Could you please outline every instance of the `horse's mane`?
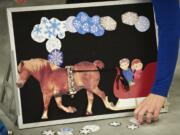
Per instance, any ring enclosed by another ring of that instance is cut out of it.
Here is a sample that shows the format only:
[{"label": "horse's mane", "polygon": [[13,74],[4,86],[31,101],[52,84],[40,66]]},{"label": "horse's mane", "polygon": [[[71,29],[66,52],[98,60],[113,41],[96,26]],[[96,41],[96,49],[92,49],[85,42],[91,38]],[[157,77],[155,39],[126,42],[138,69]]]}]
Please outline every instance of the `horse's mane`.
[{"label": "horse's mane", "polygon": [[52,69],[50,70],[55,70],[59,68],[55,65],[51,63],[47,60],[39,58],[34,58],[36,59],[32,59],[23,61],[25,68],[28,69],[28,70],[33,72],[37,72],[43,69],[43,68],[47,68],[49,67]]}]

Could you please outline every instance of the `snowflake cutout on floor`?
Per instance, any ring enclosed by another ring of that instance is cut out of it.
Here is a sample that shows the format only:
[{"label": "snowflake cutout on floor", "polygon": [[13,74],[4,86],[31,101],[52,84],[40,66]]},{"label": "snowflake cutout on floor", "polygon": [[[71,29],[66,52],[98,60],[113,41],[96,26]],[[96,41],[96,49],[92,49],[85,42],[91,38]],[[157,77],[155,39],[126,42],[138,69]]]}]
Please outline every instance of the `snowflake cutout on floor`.
[{"label": "snowflake cutout on floor", "polygon": [[73,135],[73,133],[71,132],[67,132],[57,131],[57,135]]},{"label": "snowflake cutout on floor", "polygon": [[117,127],[121,125],[121,123],[119,122],[112,122],[108,125],[115,127]]},{"label": "snowflake cutout on floor", "polygon": [[139,126],[134,124],[130,124],[126,126],[128,127],[126,128],[133,130],[137,129],[138,127],[139,129]]},{"label": "snowflake cutout on floor", "polygon": [[48,56],[48,60],[52,63],[59,67],[63,64],[63,52],[59,51],[61,50],[56,49],[52,51]]},{"label": "snowflake cutout on floor", "polygon": [[91,130],[87,129],[82,129],[78,132],[80,132],[80,134],[85,134],[86,135],[91,133]]},{"label": "snowflake cutout on floor", "polygon": [[42,133],[40,134],[45,135],[55,135],[55,132],[51,130],[45,130],[47,131],[42,131]]}]

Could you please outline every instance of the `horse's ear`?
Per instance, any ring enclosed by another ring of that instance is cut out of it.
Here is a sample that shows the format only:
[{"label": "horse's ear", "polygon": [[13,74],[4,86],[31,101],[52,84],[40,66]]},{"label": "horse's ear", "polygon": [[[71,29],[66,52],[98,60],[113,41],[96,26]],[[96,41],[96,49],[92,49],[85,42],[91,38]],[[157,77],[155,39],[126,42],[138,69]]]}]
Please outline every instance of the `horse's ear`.
[{"label": "horse's ear", "polygon": [[21,61],[18,66],[18,72],[21,72],[21,70],[24,65],[24,61]]}]

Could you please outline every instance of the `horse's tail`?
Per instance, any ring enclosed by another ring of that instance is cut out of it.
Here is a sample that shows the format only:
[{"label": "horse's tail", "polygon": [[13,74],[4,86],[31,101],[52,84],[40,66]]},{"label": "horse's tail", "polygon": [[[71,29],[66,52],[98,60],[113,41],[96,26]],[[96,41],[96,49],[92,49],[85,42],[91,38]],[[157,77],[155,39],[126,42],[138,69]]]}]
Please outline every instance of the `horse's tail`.
[{"label": "horse's tail", "polygon": [[95,60],[93,63],[94,65],[100,69],[103,69],[104,67],[104,63],[100,60]]}]

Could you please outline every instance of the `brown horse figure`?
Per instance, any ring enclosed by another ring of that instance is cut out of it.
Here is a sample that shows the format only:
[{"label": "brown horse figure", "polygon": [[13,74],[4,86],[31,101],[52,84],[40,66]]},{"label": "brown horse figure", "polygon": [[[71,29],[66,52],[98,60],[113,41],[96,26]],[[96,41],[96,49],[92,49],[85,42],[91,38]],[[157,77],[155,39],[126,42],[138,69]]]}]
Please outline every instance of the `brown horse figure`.
[{"label": "brown horse figure", "polygon": [[[47,119],[48,117],[48,106],[53,95],[58,107],[68,113],[72,113],[76,112],[76,108],[72,107],[73,106],[65,107],[62,103],[62,99],[61,95],[70,93],[69,92],[68,85],[68,76],[67,69],[65,68],[59,68],[52,64],[46,60],[38,58],[37,59],[33,59],[21,61],[18,66],[19,77],[16,84],[19,88],[23,87],[23,86],[31,75],[36,79],[39,81],[43,97],[44,107],[44,111],[41,118],[43,119]],[[92,62],[84,61],[73,65],[73,70],[77,72],[73,72],[75,86],[75,90],[78,91],[82,89],[82,88],[86,89],[87,93],[88,104],[87,107],[86,111],[86,115],[92,115],[92,108],[94,96],[93,94],[94,94],[101,98],[106,108],[111,109],[109,110],[114,110],[114,105],[108,101],[108,99],[104,92],[99,88],[98,87],[99,82],[100,80],[100,76],[99,69],[102,69],[104,66],[103,62],[99,60],[95,60],[92,64]],[[79,71],[85,71],[83,72],[78,72]],[[54,95],[58,95],[59,93],[59,96],[55,96]]]}]

